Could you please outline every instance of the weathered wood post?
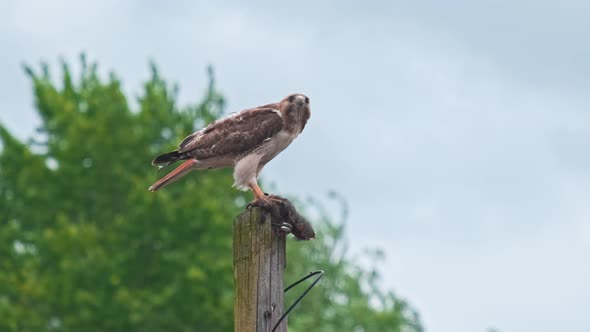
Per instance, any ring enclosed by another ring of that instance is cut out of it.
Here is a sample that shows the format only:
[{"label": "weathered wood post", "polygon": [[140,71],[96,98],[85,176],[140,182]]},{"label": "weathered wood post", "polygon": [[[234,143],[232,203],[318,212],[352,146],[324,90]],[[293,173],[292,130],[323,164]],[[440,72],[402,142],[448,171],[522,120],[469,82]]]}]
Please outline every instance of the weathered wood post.
[{"label": "weathered wood post", "polygon": [[[283,271],[286,265],[285,246],[285,235],[273,229],[270,214],[258,208],[252,208],[244,212],[235,219],[233,233],[235,297],[234,304],[234,319],[236,332],[270,332],[284,312],[284,300]],[[287,319],[285,318],[275,331],[287,332]]]}]

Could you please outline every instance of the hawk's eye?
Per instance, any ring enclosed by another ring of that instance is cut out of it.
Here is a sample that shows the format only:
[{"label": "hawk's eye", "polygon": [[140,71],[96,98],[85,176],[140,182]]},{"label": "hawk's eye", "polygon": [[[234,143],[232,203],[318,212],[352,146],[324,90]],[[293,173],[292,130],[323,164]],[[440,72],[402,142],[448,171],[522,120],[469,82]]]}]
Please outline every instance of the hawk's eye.
[{"label": "hawk's eye", "polygon": [[307,96],[305,99],[305,103],[308,104],[309,104],[309,99]]},{"label": "hawk's eye", "polygon": [[288,99],[289,102],[293,102],[294,100],[294,96],[290,96]]}]

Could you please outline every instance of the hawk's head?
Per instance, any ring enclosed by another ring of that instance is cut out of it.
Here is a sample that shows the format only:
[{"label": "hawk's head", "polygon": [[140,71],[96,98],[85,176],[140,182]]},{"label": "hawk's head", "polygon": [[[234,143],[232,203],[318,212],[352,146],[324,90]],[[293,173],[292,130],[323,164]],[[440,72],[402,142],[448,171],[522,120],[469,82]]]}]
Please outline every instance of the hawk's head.
[{"label": "hawk's head", "polygon": [[307,121],[310,117],[310,103],[309,99],[306,95],[297,93],[286,96],[280,103],[280,109],[287,130],[292,131],[302,131]]}]

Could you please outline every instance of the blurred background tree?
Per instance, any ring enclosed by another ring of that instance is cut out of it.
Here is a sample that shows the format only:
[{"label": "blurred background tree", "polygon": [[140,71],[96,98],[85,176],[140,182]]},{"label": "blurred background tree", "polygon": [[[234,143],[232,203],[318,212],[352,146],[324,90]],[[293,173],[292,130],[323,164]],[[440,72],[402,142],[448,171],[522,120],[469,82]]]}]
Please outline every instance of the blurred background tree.
[{"label": "blurred background tree", "polygon": [[[177,89],[163,80],[154,65],[138,100],[139,110],[132,111],[115,74],[105,80],[99,77],[96,64],[89,64],[82,55],[79,77],[75,78],[64,60],[60,77],[55,82],[46,63],[38,70],[24,68],[32,81],[37,111],[42,121],[38,135],[27,142],[19,141],[0,123],[0,331],[230,331],[233,327],[232,220],[251,198],[249,194],[231,189],[232,177],[229,170],[198,172],[156,194],[148,192],[147,187],[158,177],[149,163],[154,155],[173,148],[180,139],[221,115],[224,108],[224,99],[214,86],[212,70],[209,70],[209,87],[200,103],[180,108],[176,103]],[[379,290],[377,270],[362,268],[346,254],[343,227],[316,205],[318,240],[310,242],[289,241],[287,283],[317,269],[326,269],[326,276],[289,317],[290,331],[422,331],[416,312],[390,292]],[[287,299],[292,300],[298,291],[294,289]]]}]

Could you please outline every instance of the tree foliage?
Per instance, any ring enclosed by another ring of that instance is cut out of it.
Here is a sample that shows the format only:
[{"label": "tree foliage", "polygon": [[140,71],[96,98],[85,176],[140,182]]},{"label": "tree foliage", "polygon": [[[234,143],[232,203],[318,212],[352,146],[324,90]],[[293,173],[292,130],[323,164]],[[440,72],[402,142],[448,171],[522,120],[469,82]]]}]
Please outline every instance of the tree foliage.
[{"label": "tree foliage", "polygon": [[[42,122],[38,135],[26,143],[21,141],[0,125],[0,331],[227,331],[233,328],[232,220],[243,208],[250,195],[231,189],[232,178],[229,170],[194,172],[182,181],[155,194],[145,189],[158,177],[149,163],[154,155],[173,148],[182,137],[221,115],[225,99],[215,89],[210,71],[210,85],[200,103],[183,107],[177,105],[177,89],[163,80],[154,66],[133,111],[121,88],[121,81],[112,73],[106,80],[101,78],[95,64],[89,64],[82,56],[80,74],[75,78],[65,61],[58,79],[51,76],[48,66],[43,63],[40,70],[25,68],[32,82],[36,108]],[[290,281],[314,269],[324,268],[328,274],[288,319],[292,331],[316,330],[329,331],[417,331],[421,329],[415,313],[391,293],[380,291],[376,283],[377,272],[363,270],[345,255],[333,256],[343,239],[342,229],[325,216],[317,220],[319,240],[309,243],[290,241],[287,274]]]}]

